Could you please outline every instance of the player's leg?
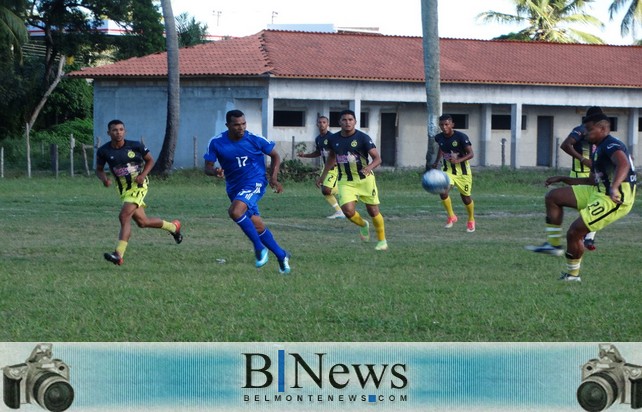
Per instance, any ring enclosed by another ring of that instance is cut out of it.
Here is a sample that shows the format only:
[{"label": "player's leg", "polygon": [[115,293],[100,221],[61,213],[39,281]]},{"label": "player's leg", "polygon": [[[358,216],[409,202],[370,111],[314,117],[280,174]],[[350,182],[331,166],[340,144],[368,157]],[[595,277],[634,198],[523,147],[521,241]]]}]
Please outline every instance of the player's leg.
[{"label": "player's leg", "polygon": [[458,220],[458,219],[454,212],[452,206],[452,202],[449,193],[454,183],[454,176],[447,173],[450,180],[451,184],[450,188],[444,193],[440,195],[441,202],[447,214],[447,220],[445,228],[451,228]]},{"label": "player's leg", "polygon": [[578,208],[578,203],[574,190],[570,185],[565,187],[557,188],[549,191],[545,196],[546,214],[546,242],[539,246],[527,246],[526,249],[534,252],[558,256],[562,256],[564,251],[561,245],[562,231],[561,227],[564,215],[563,208],[566,207]]},{"label": "player's leg", "polygon": [[460,194],[463,203],[466,209],[468,217],[467,222],[467,232],[471,233],[475,231],[475,223],[474,206],[474,202],[471,196],[472,192],[472,175],[459,175],[454,179],[454,183]]},{"label": "player's leg", "polygon": [[256,267],[262,267],[268,262],[268,251],[262,243],[257,230],[253,221],[252,216],[248,211],[248,206],[244,201],[235,198],[228,209],[228,215],[240,228],[248,239],[252,242],[254,248],[256,261]]},{"label": "player's leg", "polygon": [[567,232],[567,249],[565,254],[566,260],[566,271],[562,273],[560,280],[569,281],[581,281],[580,275],[579,275],[582,257],[584,252],[583,241],[584,237],[589,231],[589,230],[580,216],[572,223]]},{"label": "player's leg", "polygon": [[137,203],[124,202],[119,213],[120,230],[119,232],[118,241],[114,252],[110,253],[104,253],[104,258],[109,261],[117,265],[122,265],[123,261],[123,258],[127,248],[129,239],[131,235],[131,220],[138,207]]},{"label": "player's leg", "polygon": [[378,190],[374,175],[370,175],[360,184],[359,198],[366,204],[366,209],[372,220],[377,238],[377,245],[375,246],[375,250],[383,251],[388,249],[388,246],[385,233],[385,226],[384,219],[379,208],[380,201],[378,195]]},{"label": "player's leg", "polygon": [[[276,256],[279,264],[279,272],[285,274],[290,272],[289,261],[290,256],[288,252],[281,247],[275,239],[272,233],[264,223],[261,217],[257,214],[252,215],[251,219],[259,236],[261,243]],[[265,260],[267,263],[267,258]]]},{"label": "player's leg", "polygon": [[328,174],[322,185],[321,190],[324,197],[327,202],[335,211],[332,215],[328,216],[329,219],[346,218],[342,211],[335,196],[338,192],[337,187],[337,174],[335,170],[331,170]]},{"label": "player's leg", "polygon": [[344,183],[339,184],[338,191],[339,189],[339,197],[341,205],[341,208],[346,218],[359,227],[361,241],[368,242],[370,238],[369,231],[369,223],[363,219],[356,209],[359,191],[358,184],[352,183]]}]

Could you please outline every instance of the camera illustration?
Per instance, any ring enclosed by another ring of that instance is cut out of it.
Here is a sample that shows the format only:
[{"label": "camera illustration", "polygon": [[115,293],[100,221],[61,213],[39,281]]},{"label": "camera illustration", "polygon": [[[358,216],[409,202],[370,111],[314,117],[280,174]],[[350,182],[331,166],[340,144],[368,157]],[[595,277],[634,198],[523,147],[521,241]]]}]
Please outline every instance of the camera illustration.
[{"label": "camera illustration", "polygon": [[3,367],[3,382],[4,402],[9,408],[19,409],[21,404],[36,403],[48,411],[60,412],[70,408],[74,398],[74,391],[69,382],[69,367],[61,359],[52,359],[52,343],[39,343],[33,350],[31,354],[24,363]]},{"label": "camera illustration", "polygon": [[577,399],[580,405],[584,410],[592,412],[603,411],[612,405],[616,400],[624,404],[630,404],[632,409],[642,408],[642,366],[626,363],[616,347],[611,344],[600,344],[598,358],[590,360],[583,365],[581,375],[582,381],[577,390]]}]

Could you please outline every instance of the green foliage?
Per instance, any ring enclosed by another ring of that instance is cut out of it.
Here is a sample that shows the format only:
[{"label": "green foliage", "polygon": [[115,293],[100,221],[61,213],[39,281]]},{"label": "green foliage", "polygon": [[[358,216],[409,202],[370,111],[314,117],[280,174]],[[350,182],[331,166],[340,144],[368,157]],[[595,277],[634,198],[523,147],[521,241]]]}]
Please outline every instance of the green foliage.
[{"label": "green foliage", "polygon": [[57,144],[61,150],[70,150],[70,137],[73,135],[76,144],[93,144],[93,121],[90,119],[75,119],[70,121],[57,125],[46,131],[39,131],[32,133],[31,137],[33,142],[42,142],[48,145],[51,144]]},{"label": "green foliage", "polygon": [[129,24],[128,29],[129,34],[122,36],[118,36],[113,39],[114,43],[117,47],[116,56],[116,60],[121,60],[133,57],[139,57],[166,50],[164,34],[164,26],[162,23],[162,15],[159,10],[159,6],[154,4],[151,0],[132,0],[128,3],[128,13],[131,17],[128,21]]},{"label": "green foliage", "polygon": [[64,78],[59,84],[50,96],[44,109],[40,121],[45,127],[57,124],[67,119],[74,119],[78,118],[83,119],[91,118],[93,111],[93,87],[84,79],[76,79]]},{"label": "green foliage", "polygon": [[[134,227],[123,267],[104,261],[102,253],[112,251],[117,241],[120,203],[115,188],[105,189],[95,177],[0,179],[0,227],[9,235],[0,250],[1,271],[0,338],[4,341],[266,341],[493,342],[635,341],[640,338],[638,322],[620,322],[613,319],[638,319],[642,304],[637,295],[642,258],[631,250],[637,243],[642,216],[640,198],[630,214],[597,234],[598,251],[586,253],[582,263],[582,285],[557,282],[565,260],[526,252],[522,246],[544,241],[544,180],[549,171],[524,171],[505,174],[496,169],[476,170],[474,194],[477,217],[477,232],[465,233],[465,211],[458,196],[453,196],[453,206],[461,221],[450,230],[443,229],[445,214],[438,197],[421,190],[418,171],[377,174],[390,251],[376,252],[373,244],[359,241],[357,228],[350,221],[325,219],[331,210],[314,184],[285,181],[283,194],[267,192],[260,205],[263,218],[279,243],[292,254],[290,276],[280,275],[273,254],[265,268],[256,270],[251,245],[227,214],[229,203],[223,181],[191,172],[178,172],[165,181],[151,179],[146,214],[183,221],[184,242],[178,246],[165,231]],[[567,211],[564,229],[578,216],[574,211]],[[361,203],[357,208],[365,219],[369,219]]]},{"label": "green foliage", "polygon": [[178,35],[179,47],[187,47],[208,42],[207,41],[207,31],[208,27],[207,25],[196,21],[195,17],[190,17],[187,13],[183,13],[176,17],[176,28]]},{"label": "green foliage", "polygon": [[279,177],[280,180],[288,180],[296,182],[301,182],[314,180],[319,176],[319,172],[318,168],[307,165],[298,159],[289,159],[291,160],[286,160],[281,163]]}]

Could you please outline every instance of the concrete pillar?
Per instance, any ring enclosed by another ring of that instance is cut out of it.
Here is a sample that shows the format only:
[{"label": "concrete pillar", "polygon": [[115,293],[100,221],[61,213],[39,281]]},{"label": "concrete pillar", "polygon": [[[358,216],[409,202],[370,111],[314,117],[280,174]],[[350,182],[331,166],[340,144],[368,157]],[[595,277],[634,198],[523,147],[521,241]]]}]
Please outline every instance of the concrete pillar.
[{"label": "concrete pillar", "polygon": [[490,162],[489,159],[492,148],[492,131],[491,127],[492,123],[492,105],[488,104],[481,104],[480,123],[480,145],[479,152],[480,156],[479,161],[479,166],[488,166]]},{"label": "concrete pillar", "polygon": [[521,138],[522,118],[522,103],[511,104],[511,167],[514,169],[520,169],[519,155],[520,143]]}]

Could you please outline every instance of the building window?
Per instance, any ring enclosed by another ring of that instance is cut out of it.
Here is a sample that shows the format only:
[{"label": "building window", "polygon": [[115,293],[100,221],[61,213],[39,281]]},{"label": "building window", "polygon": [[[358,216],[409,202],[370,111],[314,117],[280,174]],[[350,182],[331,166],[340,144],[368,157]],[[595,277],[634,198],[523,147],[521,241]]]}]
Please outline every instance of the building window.
[{"label": "building window", "polygon": [[305,111],[295,111],[275,110],[273,120],[273,126],[278,127],[301,127],[305,126]]},{"label": "building window", "polygon": [[[369,112],[361,112],[359,122],[358,120],[357,128],[369,128]],[[331,111],[329,117],[329,127],[340,127],[339,120],[339,115],[340,111]]]},{"label": "building window", "polygon": [[451,114],[452,120],[455,125],[456,130],[457,129],[468,129],[468,115],[464,114]]},{"label": "building window", "polygon": [[[492,115],[491,122],[491,128],[494,130],[511,130],[511,115]],[[522,119],[521,130],[526,130],[527,119],[527,115],[522,115]]]},{"label": "building window", "polygon": [[642,132],[642,117],[639,117],[638,120],[638,131],[641,132]]}]

